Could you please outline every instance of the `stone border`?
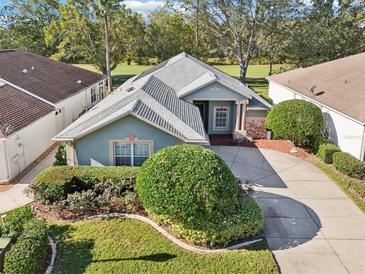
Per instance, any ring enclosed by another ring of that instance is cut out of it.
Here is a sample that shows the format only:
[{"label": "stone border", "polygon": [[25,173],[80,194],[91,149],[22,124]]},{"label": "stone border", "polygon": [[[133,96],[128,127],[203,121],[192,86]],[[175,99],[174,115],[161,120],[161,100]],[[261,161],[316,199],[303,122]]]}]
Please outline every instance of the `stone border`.
[{"label": "stone border", "polygon": [[51,237],[48,237],[48,240],[51,247],[52,253],[51,260],[48,266],[46,272],[45,270],[45,274],[51,274],[52,271],[54,266],[55,260],[57,254],[57,250],[56,245],[54,241]]},{"label": "stone border", "polygon": [[[85,218],[86,220],[101,219],[114,218],[119,217],[123,217],[137,220],[141,221],[150,225],[169,240],[180,247],[186,250],[198,253],[218,253],[230,250],[236,250],[250,245],[259,242],[263,240],[262,238],[254,240],[242,242],[240,243],[223,248],[217,249],[213,249],[195,246],[196,245],[191,245],[177,238],[164,229],[152,220],[146,217],[139,215],[133,214],[113,213],[108,214],[102,214],[89,217]],[[45,273],[48,274],[50,273]]]}]

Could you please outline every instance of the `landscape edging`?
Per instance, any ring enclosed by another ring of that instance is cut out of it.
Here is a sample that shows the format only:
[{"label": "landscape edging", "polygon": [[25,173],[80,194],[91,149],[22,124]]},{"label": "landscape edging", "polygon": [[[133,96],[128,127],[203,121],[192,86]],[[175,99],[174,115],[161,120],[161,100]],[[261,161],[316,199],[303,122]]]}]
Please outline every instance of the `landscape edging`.
[{"label": "landscape edging", "polygon": [[54,266],[55,260],[57,254],[57,250],[56,245],[54,241],[51,237],[48,237],[48,240],[51,247],[52,253],[50,262],[45,272],[45,274],[51,274],[52,271]]},{"label": "landscape edging", "polygon": [[102,219],[119,217],[123,217],[137,220],[141,221],[150,225],[170,241],[182,248],[192,252],[201,253],[217,253],[224,252],[230,250],[236,250],[255,243],[259,242],[263,240],[262,238],[243,242],[222,248],[218,249],[213,249],[195,246],[182,241],[171,234],[152,220],[144,216],[135,214],[113,213],[108,214],[104,214],[96,215],[84,218],[88,220],[97,219]]}]

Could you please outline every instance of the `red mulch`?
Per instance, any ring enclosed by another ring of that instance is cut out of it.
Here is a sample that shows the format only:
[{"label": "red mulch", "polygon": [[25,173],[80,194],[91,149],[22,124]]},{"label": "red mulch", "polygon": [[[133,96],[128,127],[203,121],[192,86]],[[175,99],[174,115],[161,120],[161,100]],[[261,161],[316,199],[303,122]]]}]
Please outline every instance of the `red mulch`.
[{"label": "red mulch", "polygon": [[275,140],[259,139],[251,141],[246,140],[238,141],[233,139],[232,135],[209,135],[211,145],[219,145],[232,146],[249,147],[267,149],[269,149],[281,152],[290,154],[296,156],[300,158],[306,159],[310,157],[314,157],[307,148],[297,147],[291,142],[287,140]]}]

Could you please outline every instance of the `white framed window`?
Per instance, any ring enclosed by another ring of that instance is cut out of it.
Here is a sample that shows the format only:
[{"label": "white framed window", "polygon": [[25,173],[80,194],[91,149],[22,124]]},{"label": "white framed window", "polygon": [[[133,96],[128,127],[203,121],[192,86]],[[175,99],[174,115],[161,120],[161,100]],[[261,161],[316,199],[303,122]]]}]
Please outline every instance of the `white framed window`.
[{"label": "white framed window", "polygon": [[214,109],[214,114],[213,129],[216,130],[228,130],[229,124],[229,117],[230,107],[228,106],[215,106]]},{"label": "white framed window", "polygon": [[94,87],[91,87],[91,103],[95,103],[97,99],[96,86],[92,86]]},{"label": "white framed window", "polygon": [[104,82],[100,82],[98,86],[98,94],[99,100],[102,100],[104,97]]},{"label": "white framed window", "polygon": [[129,141],[127,138],[122,140],[110,140],[111,154],[110,161],[112,165],[119,166],[141,166],[144,162],[153,152],[153,140],[139,140]]}]

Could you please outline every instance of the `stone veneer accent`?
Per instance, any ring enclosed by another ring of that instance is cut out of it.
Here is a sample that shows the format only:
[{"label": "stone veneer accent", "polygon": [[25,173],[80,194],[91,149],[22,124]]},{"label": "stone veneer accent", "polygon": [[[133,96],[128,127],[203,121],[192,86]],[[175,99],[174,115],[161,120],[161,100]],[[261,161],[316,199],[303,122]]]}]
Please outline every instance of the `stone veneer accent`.
[{"label": "stone veneer accent", "polygon": [[247,136],[249,136],[255,139],[266,139],[267,137],[267,131],[265,127],[265,118],[253,118],[251,119],[246,119],[245,127]]}]

